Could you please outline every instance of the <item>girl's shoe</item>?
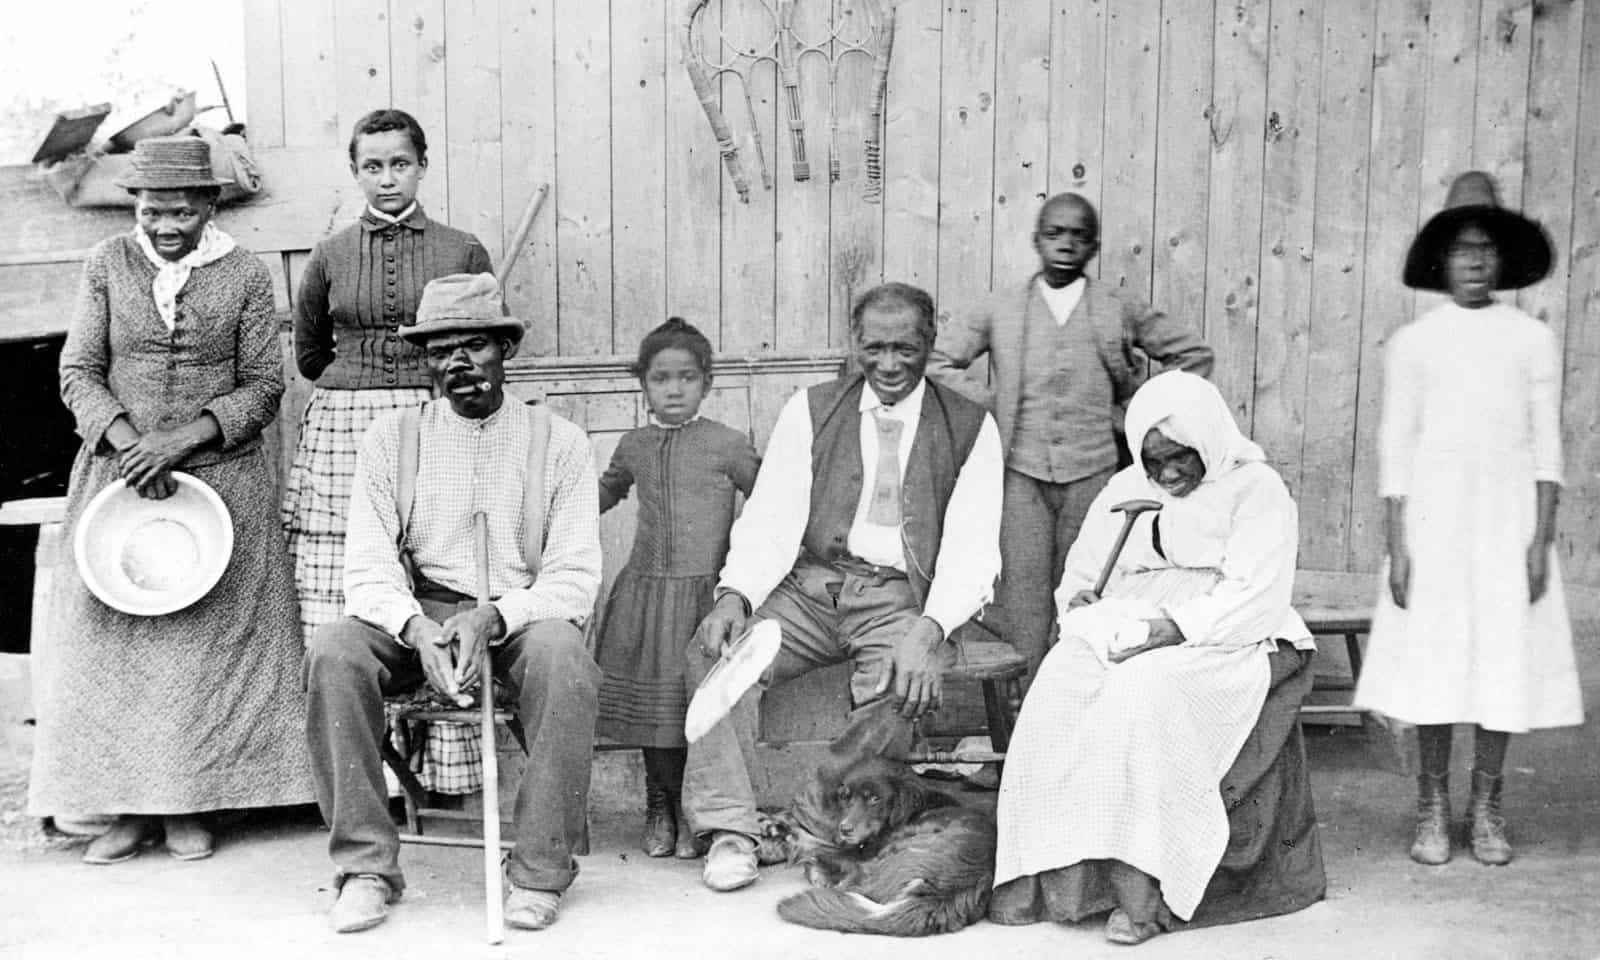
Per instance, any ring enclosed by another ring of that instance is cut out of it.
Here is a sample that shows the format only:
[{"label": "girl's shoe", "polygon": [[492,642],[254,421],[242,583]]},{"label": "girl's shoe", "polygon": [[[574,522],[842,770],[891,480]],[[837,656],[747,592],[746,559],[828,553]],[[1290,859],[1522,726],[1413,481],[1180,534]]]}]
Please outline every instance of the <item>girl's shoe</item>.
[{"label": "girl's shoe", "polygon": [[695,835],[689,825],[689,821],[679,798],[674,804],[677,825],[674,852],[676,858],[682,860],[698,860],[705,852],[704,846]]},{"label": "girl's shoe", "polygon": [[137,855],[143,847],[154,839],[155,827],[154,821],[147,816],[120,816],[108,830],[89,844],[82,859],[83,863],[95,865],[108,865],[123,862]]},{"label": "girl's shoe", "polygon": [[1474,858],[1487,865],[1505,865],[1512,861],[1513,851],[1505,832],[1505,822],[1500,813],[1500,799],[1503,776],[1490,776],[1474,769],[1472,776],[1472,792],[1469,810],[1471,818],[1471,848]]},{"label": "girl's shoe", "polygon": [[641,847],[648,856],[655,858],[671,856],[674,852],[677,830],[677,824],[670,798],[664,787],[647,786],[646,821]]},{"label": "girl's shoe", "polygon": [[201,822],[197,816],[164,816],[163,825],[166,846],[170,855],[177,860],[190,861],[208,858],[214,853],[214,836]]},{"label": "girl's shoe", "polygon": [[1412,860],[1427,865],[1442,865],[1451,859],[1449,831],[1450,818],[1447,774],[1433,775],[1423,773],[1418,776],[1418,817],[1410,852]]}]

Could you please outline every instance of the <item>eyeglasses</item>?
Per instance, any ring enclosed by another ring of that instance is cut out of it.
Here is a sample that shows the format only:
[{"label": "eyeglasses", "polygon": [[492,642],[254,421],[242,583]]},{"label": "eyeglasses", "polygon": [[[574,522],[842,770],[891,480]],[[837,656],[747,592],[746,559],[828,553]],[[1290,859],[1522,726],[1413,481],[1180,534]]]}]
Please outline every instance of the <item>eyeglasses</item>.
[{"label": "eyeglasses", "polygon": [[1447,255],[1453,258],[1462,258],[1475,257],[1490,258],[1498,256],[1498,247],[1493,241],[1454,241],[1447,247]]}]

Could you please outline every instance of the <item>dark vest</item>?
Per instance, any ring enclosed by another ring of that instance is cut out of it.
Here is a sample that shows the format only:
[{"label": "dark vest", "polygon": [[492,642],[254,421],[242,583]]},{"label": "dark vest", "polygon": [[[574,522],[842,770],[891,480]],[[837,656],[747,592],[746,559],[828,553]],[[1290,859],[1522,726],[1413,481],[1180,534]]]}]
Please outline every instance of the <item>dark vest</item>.
[{"label": "dark vest", "polygon": [[[919,423],[911,448],[902,486],[902,538],[907,576],[920,603],[924,603],[935,572],[945,513],[960,471],[974,444],[987,412],[982,406],[929,380],[924,391]],[[808,552],[828,562],[847,554],[847,538],[861,496],[864,474],[860,445],[860,395],[866,384],[860,374],[809,387],[808,402],[812,426],[812,484],[809,516],[802,543]]]}]

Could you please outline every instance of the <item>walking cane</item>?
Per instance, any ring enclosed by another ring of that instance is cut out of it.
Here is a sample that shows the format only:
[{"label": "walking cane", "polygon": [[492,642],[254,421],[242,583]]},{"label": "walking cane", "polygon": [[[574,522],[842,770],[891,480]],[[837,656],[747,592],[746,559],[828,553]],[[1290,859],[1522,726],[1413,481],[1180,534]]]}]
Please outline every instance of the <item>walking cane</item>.
[{"label": "walking cane", "polygon": [[[492,663],[487,643],[479,648],[480,713],[483,775],[482,781],[484,870],[486,907],[486,935],[489,945],[501,944],[503,938],[503,921],[498,764],[494,710]],[[474,553],[476,566],[477,605],[481,607],[490,603],[488,533],[488,520],[485,512],[479,511],[473,514]]]},{"label": "walking cane", "polygon": [[1092,591],[1097,597],[1101,596],[1106,587],[1134,523],[1139,515],[1145,512],[1161,510],[1163,505],[1158,501],[1147,499],[1135,499],[1119,503],[1109,508],[1112,513],[1120,512],[1124,514],[1124,522]]}]

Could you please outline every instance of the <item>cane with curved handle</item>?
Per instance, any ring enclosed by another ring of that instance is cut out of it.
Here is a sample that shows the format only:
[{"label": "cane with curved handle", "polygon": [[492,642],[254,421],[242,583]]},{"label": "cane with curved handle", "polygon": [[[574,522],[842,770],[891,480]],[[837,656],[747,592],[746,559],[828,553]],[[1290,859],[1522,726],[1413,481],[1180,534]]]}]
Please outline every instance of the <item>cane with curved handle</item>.
[{"label": "cane with curved handle", "polygon": [[1120,512],[1124,514],[1124,523],[1114,543],[1111,551],[1093,589],[1093,593],[1098,597],[1103,593],[1118,560],[1137,517],[1146,512],[1161,510],[1163,505],[1158,501],[1149,499],[1135,499],[1118,503],[1110,508],[1112,513]]}]

